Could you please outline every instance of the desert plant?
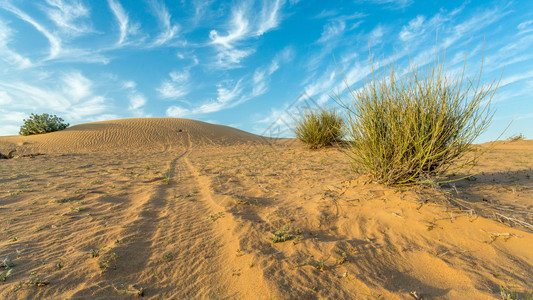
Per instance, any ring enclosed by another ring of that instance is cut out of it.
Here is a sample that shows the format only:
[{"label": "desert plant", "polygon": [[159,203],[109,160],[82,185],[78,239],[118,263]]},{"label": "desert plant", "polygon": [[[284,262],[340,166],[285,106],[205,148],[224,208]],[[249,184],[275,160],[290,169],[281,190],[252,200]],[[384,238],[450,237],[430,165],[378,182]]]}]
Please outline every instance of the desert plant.
[{"label": "desert plant", "polygon": [[[364,86],[357,90],[351,90],[346,81],[350,101],[344,101],[340,94],[335,94],[336,101],[345,109],[347,122],[346,131],[347,140],[351,146],[347,153],[356,172],[366,173],[374,180],[387,184],[396,184],[419,181],[432,178],[445,172],[449,167],[466,153],[472,150],[472,142],[489,127],[493,114],[490,103],[500,81],[494,81],[488,85],[480,85],[482,62],[478,77],[473,80],[465,78],[466,58],[461,74],[453,75],[449,74],[444,65],[445,57],[439,62],[435,51],[435,59],[419,69],[410,62],[407,71],[402,73],[395,67],[394,62],[386,67],[383,73],[377,75],[371,58],[372,77],[365,80]],[[465,166],[476,161],[476,157],[466,159]]]},{"label": "desert plant", "polygon": [[12,269],[9,269],[8,271],[4,273],[5,272],[1,272],[0,275],[0,281],[6,281],[12,274]]},{"label": "desert plant", "polygon": [[519,134],[518,134],[511,136],[508,138],[506,139],[509,141],[513,141],[524,140],[526,139],[524,135],[521,133]]},{"label": "desert plant", "polygon": [[521,297],[519,293],[510,288],[509,287],[500,285],[500,291],[501,299],[504,300],[533,300],[533,292],[527,293],[529,292],[523,293],[525,294]]},{"label": "desert plant", "polygon": [[19,134],[26,136],[36,134],[40,134],[52,132],[62,130],[68,127],[70,125],[67,123],[63,123],[64,121],[63,119],[56,116],[45,113],[38,115],[32,113],[28,119],[23,120],[24,124],[20,128]]},{"label": "desert plant", "polygon": [[309,110],[305,111],[301,119],[297,123],[295,130],[297,138],[303,142],[309,145],[310,148],[315,149],[326,146],[329,146],[339,141],[342,136],[342,132],[343,120],[335,110],[329,110],[324,108],[317,111],[315,110]]},{"label": "desert plant", "polygon": [[276,231],[272,234],[272,244],[285,242],[294,238],[294,236],[293,234],[289,234],[288,227],[285,227],[281,229]]}]

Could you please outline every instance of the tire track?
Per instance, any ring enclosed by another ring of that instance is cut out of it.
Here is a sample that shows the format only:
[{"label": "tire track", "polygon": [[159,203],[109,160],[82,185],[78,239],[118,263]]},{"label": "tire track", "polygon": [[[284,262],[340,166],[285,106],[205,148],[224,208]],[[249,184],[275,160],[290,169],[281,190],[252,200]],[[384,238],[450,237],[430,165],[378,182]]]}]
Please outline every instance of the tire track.
[{"label": "tire track", "polygon": [[[119,233],[124,243],[119,244],[111,250],[119,257],[115,260],[116,268],[103,271],[106,285],[112,285],[117,291],[119,286],[134,284],[143,288],[146,296],[162,296],[166,298],[212,298],[227,294],[227,288],[222,279],[224,271],[222,246],[220,235],[215,232],[213,222],[206,219],[209,209],[204,200],[203,188],[196,194],[198,187],[195,170],[187,158],[193,147],[189,136],[184,150],[167,163],[166,175],[170,178],[169,185],[152,186],[148,192],[143,193],[143,203],[138,205],[139,211],[134,220]],[[95,296],[107,296],[96,292]],[[107,293],[109,288],[100,291]],[[171,147],[168,151],[172,153]]]}]

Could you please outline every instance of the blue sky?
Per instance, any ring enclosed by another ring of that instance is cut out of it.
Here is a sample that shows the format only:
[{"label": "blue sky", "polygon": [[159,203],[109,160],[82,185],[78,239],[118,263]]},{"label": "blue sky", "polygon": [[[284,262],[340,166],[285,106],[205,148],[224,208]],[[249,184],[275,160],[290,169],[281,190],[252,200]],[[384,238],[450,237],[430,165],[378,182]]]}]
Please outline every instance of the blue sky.
[{"label": "blue sky", "polygon": [[[369,47],[377,64],[389,63],[393,55],[398,66],[407,66],[409,58],[419,65],[433,56],[436,43],[440,52],[445,46],[447,63],[452,74],[461,68],[468,48],[467,74],[478,72],[483,52],[485,60],[482,81],[488,83],[498,78],[505,66],[500,89],[493,100],[496,111],[492,127],[478,141],[494,140],[514,117],[514,121],[505,136],[522,132],[529,138],[533,137],[533,39],[533,1],[495,1],[363,0],[341,1],[273,0],[269,1],[71,0],[0,0],[0,135],[15,135],[29,113],[49,113],[59,115],[71,124],[130,117],[184,117],[230,126],[260,134],[273,126],[279,128],[291,123],[295,102],[332,105],[331,92],[343,92],[345,87],[338,69],[343,71],[351,88],[358,89],[370,74]],[[290,131],[280,130],[286,136]]]}]

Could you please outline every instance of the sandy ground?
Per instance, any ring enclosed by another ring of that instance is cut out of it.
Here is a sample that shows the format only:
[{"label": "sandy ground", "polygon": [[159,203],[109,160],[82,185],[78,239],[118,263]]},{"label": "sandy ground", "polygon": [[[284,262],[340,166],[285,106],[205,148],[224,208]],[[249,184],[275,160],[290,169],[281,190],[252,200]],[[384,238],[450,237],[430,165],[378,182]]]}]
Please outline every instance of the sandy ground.
[{"label": "sandy ground", "polygon": [[478,145],[484,155],[474,169],[475,177],[435,187],[388,187],[374,183],[352,172],[346,157],[337,147],[312,152],[294,140],[271,141],[233,128],[189,120],[160,118],[119,120],[77,125],[60,132],[28,137],[0,137],[0,154],[16,149],[15,159],[0,159],[0,299],[73,299],[136,298],[141,292],[145,298],[164,299],[461,299],[501,299],[500,286],[506,287],[522,296],[533,291],[533,228],[527,227],[533,224],[533,140]]}]

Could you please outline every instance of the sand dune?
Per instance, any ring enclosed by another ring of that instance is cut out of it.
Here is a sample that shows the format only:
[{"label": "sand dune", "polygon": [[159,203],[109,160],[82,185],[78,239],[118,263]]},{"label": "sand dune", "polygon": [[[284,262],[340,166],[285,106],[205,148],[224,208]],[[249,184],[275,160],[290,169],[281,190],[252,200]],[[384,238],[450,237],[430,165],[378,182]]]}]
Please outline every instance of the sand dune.
[{"label": "sand dune", "polygon": [[436,189],[424,187],[385,187],[352,173],[346,156],[335,147],[319,151],[308,150],[293,139],[266,145],[261,137],[232,128],[183,119],[130,119],[77,125],[61,132],[29,137],[0,137],[1,153],[16,146],[18,153],[45,153],[39,156],[0,160],[0,299],[109,299],[135,298],[140,294],[149,299],[443,299],[500,299],[500,285],[523,295],[533,291],[533,229],[526,226],[533,223],[533,141],[502,142],[492,146],[474,170],[477,174],[475,181],[462,180]]},{"label": "sand dune", "polygon": [[134,118],[90,123],[75,125],[61,131],[41,135],[0,137],[0,152],[15,148],[20,152],[25,151],[67,153],[77,153],[99,151],[129,151],[142,149],[147,150],[161,151],[170,147],[185,147],[189,141],[197,146],[214,145],[230,145],[238,143],[257,142],[261,137],[227,126],[212,124],[194,120],[173,118]]}]

